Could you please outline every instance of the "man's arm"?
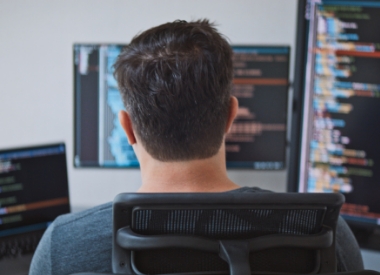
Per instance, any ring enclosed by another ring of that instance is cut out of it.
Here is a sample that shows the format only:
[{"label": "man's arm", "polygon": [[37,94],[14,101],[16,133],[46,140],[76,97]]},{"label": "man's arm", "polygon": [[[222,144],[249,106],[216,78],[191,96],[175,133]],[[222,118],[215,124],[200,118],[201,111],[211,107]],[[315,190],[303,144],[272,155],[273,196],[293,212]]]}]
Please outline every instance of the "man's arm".
[{"label": "man's arm", "polygon": [[45,232],[36,250],[32,260],[31,266],[29,271],[29,275],[40,275],[42,274],[47,275],[51,275],[52,268],[51,267],[51,241],[52,233],[54,225],[52,225],[48,227],[48,228]]},{"label": "man's arm", "polygon": [[354,271],[363,270],[364,268],[363,262],[359,246],[352,232],[343,218],[339,217],[337,226],[336,231],[336,252],[338,264],[338,271]]}]

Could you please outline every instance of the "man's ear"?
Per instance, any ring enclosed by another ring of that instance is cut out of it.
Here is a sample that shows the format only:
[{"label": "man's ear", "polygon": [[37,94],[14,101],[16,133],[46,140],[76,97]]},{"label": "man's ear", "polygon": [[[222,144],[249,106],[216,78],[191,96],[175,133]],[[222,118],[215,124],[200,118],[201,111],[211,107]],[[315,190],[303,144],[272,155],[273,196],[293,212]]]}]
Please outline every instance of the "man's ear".
[{"label": "man's ear", "polygon": [[132,145],[136,143],[136,139],[129,114],[125,111],[121,110],[118,115],[119,119],[119,121],[126,134],[129,144]]},{"label": "man's ear", "polygon": [[227,122],[226,126],[225,133],[228,133],[229,132],[233,122],[237,114],[237,113],[239,106],[238,100],[235,96],[231,96],[230,98],[230,102],[229,113]]}]

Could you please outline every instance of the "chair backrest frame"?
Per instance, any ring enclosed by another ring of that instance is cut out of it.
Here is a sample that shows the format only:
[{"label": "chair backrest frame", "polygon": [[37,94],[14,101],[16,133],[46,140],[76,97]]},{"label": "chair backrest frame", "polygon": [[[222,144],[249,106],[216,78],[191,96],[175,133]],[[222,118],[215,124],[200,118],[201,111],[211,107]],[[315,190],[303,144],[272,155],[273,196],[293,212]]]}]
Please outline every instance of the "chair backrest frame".
[{"label": "chair backrest frame", "polygon": [[[229,208],[250,208],[273,209],[277,208],[298,209],[324,209],[324,214],[322,227],[330,229],[334,237],[340,208],[345,198],[340,194],[309,194],[287,193],[273,193],[267,192],[259,193],[240,193],[228,192],[226,193],[156,193],[152,194],[148,193],[123,193],[118,195],[114,201],[113,214],[113,251],[112,268],[114,273],[136,274],[131,259],[133,255],[132,251],[126,249],[121,246],[117,238],[119,230],[132,224],[132,214],[135,209],[150,207],[155,207],[169,209],[200,207],[213,209],[222,207],[222,209]],[[331,246],[319,250],[320,260],[320,268],[314,272],[321,273],[336,272],[335,241],[333,240]]]}]

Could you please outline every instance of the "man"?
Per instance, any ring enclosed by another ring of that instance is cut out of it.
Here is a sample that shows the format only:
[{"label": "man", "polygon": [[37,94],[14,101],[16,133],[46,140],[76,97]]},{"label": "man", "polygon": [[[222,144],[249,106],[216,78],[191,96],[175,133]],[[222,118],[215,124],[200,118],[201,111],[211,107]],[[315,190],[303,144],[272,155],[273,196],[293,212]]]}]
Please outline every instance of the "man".
[{"label": "man", "polygon": [[[207,20],[193,22],[177,21],[159,26],[148,30],[135,37],[120,55],[115,65],[115,74],[126,110],[119,113],[119,120],[140,162],[142,181],[140,192],[264,192],[257,188],[241,188],[229,179],[226,172],[224,138],[237,114],[238,100],[230,94],[232,79],[232,51],[227,42]],[[67,274],[86,271],[111,272],[111,243],[112,205],[110,203],[82,212],[59,217],[47,230],[37,250],[32,263],[30,274]],[[355,270],[362,269],[363,265],[357,244],[345,223],[341,220],[338,226],[337,253],[340,270]]]}]

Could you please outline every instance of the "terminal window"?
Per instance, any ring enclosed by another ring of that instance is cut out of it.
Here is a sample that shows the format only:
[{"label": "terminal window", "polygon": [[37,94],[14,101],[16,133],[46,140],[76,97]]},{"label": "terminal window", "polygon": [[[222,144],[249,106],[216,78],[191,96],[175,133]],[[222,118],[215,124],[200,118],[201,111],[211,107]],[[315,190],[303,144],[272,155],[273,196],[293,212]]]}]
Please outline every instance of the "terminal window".
[{"label": "terminal window", "polygon": [[380,34],[377,29],[380,24],[380,1],[309,1],[310,5],[306,13],[309,20],[308,47],[305,84],[305,96],[302,146],[299,191],[310,192],[343,192],[347,198],[342,210],[343,215],[348,219],[380,224],[380,207],[378,195],[380,191],[380,129],[379,125],[380,109]]},{"label": "terminal window", "polygon": [[239,107],[237,115],[230,132],[226,137],[226,145],[227,165],[230,167],[247,167],[266,170],[271,169],[283,169],[285,165],[288,89],[289,55],[289,47],[251,46],[233,46],[234,55],[233,58],[234,76],[232,94],[238,98],[239,102]]},{"label": "terminal window", "polygon": [[70,211],[67,170],[66,163],[65,148],[63,144],[59,144],[50,146],[7,150],[0,150],[0,237],[36,230],[43,230],[59,215],[71,212]]}]

